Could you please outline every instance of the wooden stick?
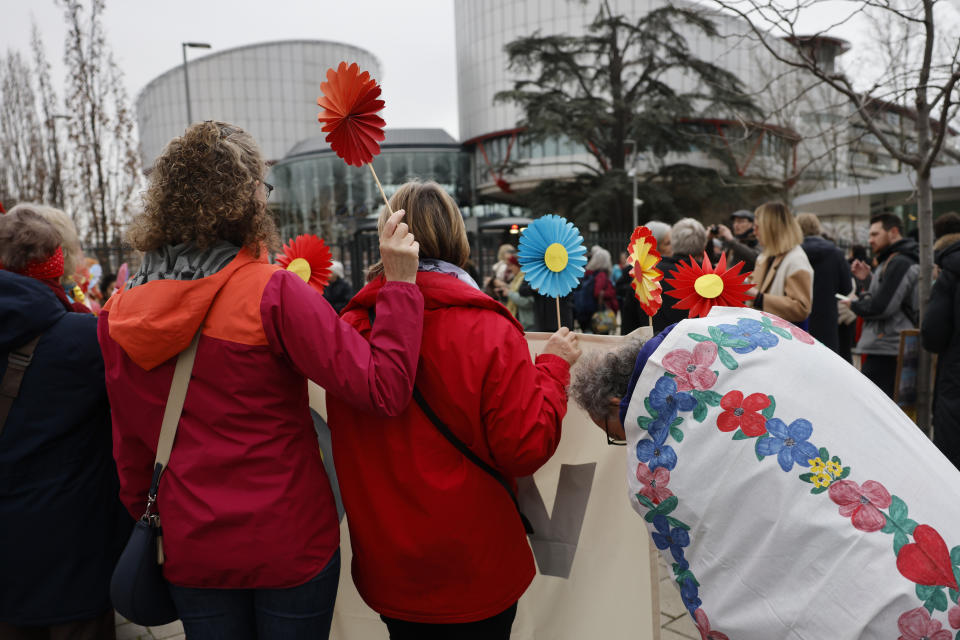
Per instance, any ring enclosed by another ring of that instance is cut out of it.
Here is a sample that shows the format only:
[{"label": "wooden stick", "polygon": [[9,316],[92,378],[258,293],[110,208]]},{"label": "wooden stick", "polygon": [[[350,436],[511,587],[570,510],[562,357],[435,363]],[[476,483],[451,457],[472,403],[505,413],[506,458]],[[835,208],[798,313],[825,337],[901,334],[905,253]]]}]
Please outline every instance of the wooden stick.
[{"label": "wooden stick", "polygon": [[653,327],[652,316],[648,316],[649,324],[649,326],[651,330],[652,333],[653,331]]},{"label": "wooden stick", "polygon": [[560,310],[559,297],[555,298],[558,324],[558,331],[561,326],[562,327]]},{"label": "wooden stick", "polygon": [[371,162],[368,165],[378,188],[382,196],[388,210],[389,214],[393,215],[393,211],[390,205],[380,182]]}]

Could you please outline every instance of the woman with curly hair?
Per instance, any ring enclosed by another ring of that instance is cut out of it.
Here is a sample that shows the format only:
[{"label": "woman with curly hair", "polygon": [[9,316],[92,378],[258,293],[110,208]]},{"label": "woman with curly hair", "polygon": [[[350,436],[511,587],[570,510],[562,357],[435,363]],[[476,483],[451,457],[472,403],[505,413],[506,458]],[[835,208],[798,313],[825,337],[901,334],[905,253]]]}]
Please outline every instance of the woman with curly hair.
[{"label": "woman with curly hair", "polygon": [[339,319],[326,300],[295,274],[268,263],[265,251],[278,245],[275,227],[265,205],[270,187],[263,180],[267,168],[251,135],[225,122],[197,123],[168,144],[152,171],[143,214],[131,227],[130,242],[145,254],[142,265],[123,291],[113,296],[100,314],[99,330],[113,415],[114,451],[120,478],[120,497],[133,517],[144,513],[164,407],[178,355],[199,331],[199,345],[172,453],[159,485],[157,508],[163,523],[164,571],[189,638],[327,638],[339,576],[339,526],[334,499],[321,459],[308,405],[307,378],[355,409],[387,417],[402,412],[411,396],[422,332],[423,298],[416,285],[418,246],[397,211],[382,228],[380,246],[386,281],[376,303],[381,322],[368,341]]}]

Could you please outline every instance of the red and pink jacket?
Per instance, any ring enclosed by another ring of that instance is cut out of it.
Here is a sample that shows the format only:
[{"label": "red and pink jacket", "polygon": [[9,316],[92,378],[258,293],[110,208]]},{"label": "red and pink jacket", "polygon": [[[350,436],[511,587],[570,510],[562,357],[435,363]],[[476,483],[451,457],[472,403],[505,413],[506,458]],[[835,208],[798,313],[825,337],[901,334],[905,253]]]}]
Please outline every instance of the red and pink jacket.
[{"label": "red and pink jacket", "polygon": [[336,315],[325,299],[294,274],[243,251],[219,272],[193,281],[154,280],[112,296],[99,317],[99,334],[112,413],[114,449],[121,485],[121,499],[133,517],[143,514],[164,408],[177,357],[202,325],[202,334],[173,451],[158,491],[158,507],[164,532],[165,576],[172,584],[195,587],[246,588],[281,588],[303,584],[321,571],[339,546],[339,528],[333,495],[322,462],[308,404],[308,377],[356,411],[385,416],[400,414],[410,400],[421,338],[423,299],[415,284],[388,283],[376,298],[380,322],[369,343]]},{"label": "red and pink jacket", "polygon": [[[519,599],[535,575],[534,560],[517,510],[504,488],[450,444],[413,402],[397,417],[381,418],[357,414],[338,397],[328,393],[327,404],[338,477],[347,514],[353,554],[352,575],[361,596],[377,613],[413,622],[452,623],[476,621],[501,613]],[[480,291],[445,273],[420,272],[416,280],[425,298],[424,334],[416,385],[439,418],[482,459],[509,478],[530,475],[553,455],[561,437],[561,423],[566,411],[569,365],[556,355],[539,355],[533,363],[521,326],[502,305]],[[364,335],[370,335],[369,309],[383,292],[383,279],[368,284],[346,307],[343,317]],[[374,321],[373,336],[386,320],[378,311]]]}]

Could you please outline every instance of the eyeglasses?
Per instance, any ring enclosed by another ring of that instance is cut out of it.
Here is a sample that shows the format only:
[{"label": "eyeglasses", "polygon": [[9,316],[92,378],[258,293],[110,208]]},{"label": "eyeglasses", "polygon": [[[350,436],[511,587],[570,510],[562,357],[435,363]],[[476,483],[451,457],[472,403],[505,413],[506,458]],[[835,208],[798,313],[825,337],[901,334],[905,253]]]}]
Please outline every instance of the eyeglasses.
[{"label": "eyeglasses", "polygon": [[266,193],[266,197],[268,200],[270,196],[275,187],[271,184],[266,182],[262,182],[265,188]]},{"label": "eyeglasses", "polygon": [[606,433],[607,439],[607,444],[614,446],[625,446],[627,443],[625,439],[616,438],[611,436],[609,426],[609,413],[607,413],[604,418],[604,429]]}]

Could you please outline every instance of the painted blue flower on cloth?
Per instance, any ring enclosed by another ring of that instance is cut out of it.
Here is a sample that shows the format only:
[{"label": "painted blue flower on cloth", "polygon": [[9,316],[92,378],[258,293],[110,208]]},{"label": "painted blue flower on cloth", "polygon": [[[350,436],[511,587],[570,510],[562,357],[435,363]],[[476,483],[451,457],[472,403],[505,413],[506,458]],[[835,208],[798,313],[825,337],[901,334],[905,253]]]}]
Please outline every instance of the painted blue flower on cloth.
[{"label": "painted blue flower on cloth", "polygon": [[702,602],[699,596],[697,583],[691,578],[687,577],[683,582],[681,586],[681,597],[685,606],[692,615],[701,606]]},{"label": "painted blue flower on cloth", "polygon": [[733,338],[740,338],[749,342],[749,346],[732,348],[736,353],[743,354],[749,353],[758,348],[766,349],[776,346],[779,341],[776,335],[770,331],[762,322],[748,318],[740,318],[736,325],[726,324],[721,324],[717,326],[720,331]]},{"label": "painted blue flower on cloth", "polygon": [[671,446],[649,439],[644,439],[637,443],[636,448],[637,457],[640,462],[646,463],[651,471],[661,467],[671,470],[676,466],[678,458],[675,452]]},{"label": "painted blue flower on cloth", "polygon": [[698,402],[690,393],[678,391],[675,379],[668,376],[662,376],[656,383],[649,396],[650,404],[658,413],[658,419],[665,422],[668,426],[677,415],[678,411],[690,411],[697,407]]},{"label": "painted blue flower on cloth", "polygon": [[660,550],[669,549],[675,561],[685,570],[689,565],[685,558],[683,549],[690,544],[690,539],[688,531],[680,527],[671,527],[667,517],[663,515],[656,515],[653,520],[653,524],[656,529],[651,535],[655,545]]},{"label": "painted blue flower on cloth", "polygon": [[776,455],[781,468],[786,472],[790,471],[794,464],[805,467],[810,467],[810,460],[819,457],[819,450],[808,440],[812,433],[812,424],[806,419],[796,419],[788,426],[780,418],[772,418],[767,420],[766,425],[768,436],[760,438],[756,444],[756,451],[759,455],[766,456]]}]

